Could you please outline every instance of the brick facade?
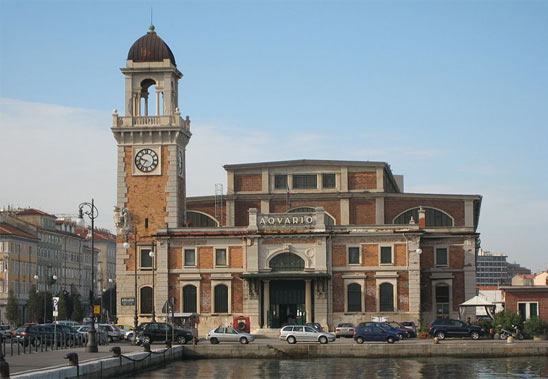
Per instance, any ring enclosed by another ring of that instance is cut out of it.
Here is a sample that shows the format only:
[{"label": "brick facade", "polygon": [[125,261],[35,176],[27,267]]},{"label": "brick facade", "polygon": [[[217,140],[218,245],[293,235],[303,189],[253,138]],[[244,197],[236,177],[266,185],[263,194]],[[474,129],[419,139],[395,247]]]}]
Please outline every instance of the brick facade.
[{"label": "brick facade", "polygon": [[548,321],[548,286],[537,286],[540,288],[534,288],[534,286],[528,286],[527,290],[521,289],[517,285],[515,289],[509,287],[504,287],[505,305],[505,309],[514,312],[518,312],[518,302],[538,302],[538,306],[539,318]]},{"label": "brick facade", "polygon": [[350,199],[350,224],[355,225],[376,225],[376,201],[373,199]]},{"label": "brick facade", "polygon": [[262,190],[262,174],[239,174],[234,176],[234,191],[237,192],[244,192],[244,191],[248,192],[252,191],[257,192]]},{"label": "brick facade", "polygon": [[464,201],[458,200],[442,199],[444,200],[432,199],[414,198],[408,199],[385,197],[384,204],[385,224],[392,224],[394,218],[406,210],[422,206],[425,207],[431,207],[439,209],[447,213],[454,218],[455,224],[454,226],[464,226]]},{"label": "brick facade", "polygon": [[377,179],[376,172],[348,172],[348,190],[368,190],[377,188]]}]

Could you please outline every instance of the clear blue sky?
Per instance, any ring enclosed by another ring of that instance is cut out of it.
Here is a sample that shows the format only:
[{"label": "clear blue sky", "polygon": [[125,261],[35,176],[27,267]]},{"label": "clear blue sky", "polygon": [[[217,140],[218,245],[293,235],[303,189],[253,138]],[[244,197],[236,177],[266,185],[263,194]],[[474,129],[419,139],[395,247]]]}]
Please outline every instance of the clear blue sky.
[{"label": "clear blue sky", "polygon": [[0,158],[9,164],[2,181],[10,186],[0,189],[0,205],[38,206],[54,214],[73,213],[78,203],[94,196],[102,207],[102,226],[111,227],[111,208],[115,201],[115,144],[110,132],[111,109],[123,109],[124,83],[118,68],[123,67],[130,45],[148,30],[151,5],[157,33],[171,48],[182,72],[180,109],[193,120],[187,159],[188,193],[192,195],[213,194],[214,184],[226,182],[222,164],[300,158],[387,161],[396,174],[404,174],[407,192],[483,194],[480,228],[483,249],[503,254],[535,270],[548,269],[548,250],[543,239],[548,203],[548,150],[548,1],[116,1],[27,1],[1,0],[0,5],[0,142]]}]

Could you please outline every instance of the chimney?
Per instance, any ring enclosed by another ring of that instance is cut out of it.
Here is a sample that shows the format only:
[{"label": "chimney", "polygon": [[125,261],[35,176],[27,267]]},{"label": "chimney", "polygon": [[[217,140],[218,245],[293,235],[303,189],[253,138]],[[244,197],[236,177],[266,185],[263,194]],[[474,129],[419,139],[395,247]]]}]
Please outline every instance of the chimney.
[{"label": "chimney", "polygon": [[426,224],[425,210],[421,207],[420,206],[418,213],[418,223],[420,228],[425,228]]}]

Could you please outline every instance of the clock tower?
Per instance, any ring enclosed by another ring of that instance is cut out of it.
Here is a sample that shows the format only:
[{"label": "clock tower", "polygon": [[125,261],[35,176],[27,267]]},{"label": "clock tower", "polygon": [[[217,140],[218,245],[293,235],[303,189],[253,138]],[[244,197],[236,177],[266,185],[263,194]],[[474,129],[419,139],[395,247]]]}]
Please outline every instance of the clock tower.
[{"label": "clock tower", "polygon": [[117,273],[118,313],[119,322],[127,324],[155,320],[156,310],[160,311],[168,296],[168,242],[154,240],[159,229],[177,228],[185,225],[185,203],[186,189],[185,166],[185,150],[191,136],[189,117],[182,119],[178,105],[178,82],[183,76],[177,67],[173,53],[151,26],[147,34],[136,41],[130,48],[125,67],[121,69],[125,79],[125,113],[120,115],[114,110],[112,131],[117,143],[117,196],[115,216],[118,232],[116,268]]}]

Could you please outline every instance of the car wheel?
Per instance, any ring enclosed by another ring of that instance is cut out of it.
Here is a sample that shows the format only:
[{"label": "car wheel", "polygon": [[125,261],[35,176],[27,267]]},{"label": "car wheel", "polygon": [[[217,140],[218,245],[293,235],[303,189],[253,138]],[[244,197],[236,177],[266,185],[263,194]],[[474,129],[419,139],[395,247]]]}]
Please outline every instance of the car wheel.
[{"label": "car wheel", "polygon": [[239,342],[242,344],[248,344],[249,342],[247,338],[245,337],[241,337]]},{"label": "car wheel", "polygon": [[470,334],[470,335],[473,340],[478,340],[480,337],[479,333],[475,331]]},{"label": "car wheel", "polygon": [[390,335],[387,339],[387,342],[391,344],[393,344],[395,342],[395,338],[391,336]]},{"label": "car wheel", "polygon": [[356,340],[356,342],[359,344],[363,344],[364,342],[364,338],[360,336],[361,337],[357,337]]},{"label": "car wheel", "polygon": [[518,340],[523,340],[524,338],[523,334],[519,333],[521,334],[518,334]]},{"label": "car wheel", "polygon": [[35,347],[40,347],[41,343],[41,340],[38,338],[34,338],[32,341],[32,345]]},{"label": "car wheel", "polygon": [[290,336],[287,338],[287,342],[290,344],[295,344],[296,342],[296,338],[294,336]]},{"label": "car wheel", "polygon": [[404,337],[403,334],[399,333],[398,336],[399,339],[402,340],[403,340]]},{"label": "car wheel", "polygon": [[144,336],[142,340],[142,343],[149,343],[150,345],[151,341],[151,338],[148,336]]},{"label": "car wheel", "polygon": [[210,339],[210,343],[213,344],[218,344],[219,342],[217,338],[213,337]]},{"label": "car wheel", "polygon": [[322,335],[319,339],[319,342],[322,344],[327,344],[328,342],[327,337],[323,336]]},{"label": "car wheel", "polygon": [[336,335],[336,338],[340,338],[340,336],[338,335]]},{"label": "car wheel", "polygon": [[441,331],[439,331],[434,335],[437,337],[441,340],[444,340],[445,338],[445,333]]},{"label": "car wheel", "polygon": [[71,347],[75,346],[74,345],[74,339],[70,338],[66,339],[66,346]]},{"label": "car wheel", "polygon": [[187,342],[187,340],[185,336],[181,336],[177,337],[177,343],[180,344],[186,344]]}]

